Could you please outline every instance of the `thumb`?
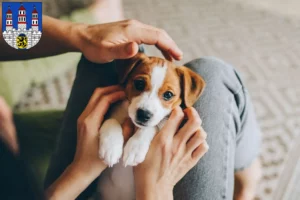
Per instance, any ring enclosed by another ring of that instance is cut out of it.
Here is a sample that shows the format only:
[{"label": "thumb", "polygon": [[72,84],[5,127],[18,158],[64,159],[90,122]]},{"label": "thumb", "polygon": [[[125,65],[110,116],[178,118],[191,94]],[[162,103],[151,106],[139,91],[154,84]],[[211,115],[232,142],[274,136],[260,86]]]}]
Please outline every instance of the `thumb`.
[{"label": "thumb", "polygon": [[124,43],[116,45],[114,45],[109,48],[109,53],[110,53],[109,57],[112,57],[112,61],[114,59],[125,59],[130,58],[137,54],[138,50],[138,44],[135,42],[130,42],[128,43]]}]

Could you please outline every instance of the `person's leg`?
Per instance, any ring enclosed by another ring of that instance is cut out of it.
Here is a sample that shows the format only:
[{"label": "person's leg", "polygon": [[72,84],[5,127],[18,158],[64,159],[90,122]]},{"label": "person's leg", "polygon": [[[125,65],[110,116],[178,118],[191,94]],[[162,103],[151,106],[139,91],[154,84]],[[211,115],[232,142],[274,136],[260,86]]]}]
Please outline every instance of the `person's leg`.
[{"label": "person's leg", "polygon": [[[92,63],[82,57],[78,65],[76,76],[64,115],[57,146],[51,159],[46,178],[45,183],[45,188],[49,187],[62,173],[66,168],[72,161],[74,156],[76,147],[77,127],[77,120],[78,118],[85,108],[92,94],[97,87],[102,87],[110,85],[117,84],[117,77],[114,71],[115,62],[104,64],[98,64]],[[91,187],[82,194],[80,199],[87,199],[84,197],[90,196],[94,189],[95,188]]]},{"label": "person's leg", "polygon": [[194,106],[198,111],[202,120],[202,125],[207,134],[207,141],[210,148],[204,157],[200,159],[199,163],[190,171],[186,175],[175,187],[174,192],[174,200],[197,200],[201,199],[206,200],[233,199],[234,183],[234,171],[247,168],[256,158],[259,152],[260,136],[260,131],[256,122],[253,109],[248,94],[241,81],[236,71],[229,65],[215,58],[208,57],[194,60],[186,64],[187,67],[200,74],[206,82],[206,87],[203,94]]}]

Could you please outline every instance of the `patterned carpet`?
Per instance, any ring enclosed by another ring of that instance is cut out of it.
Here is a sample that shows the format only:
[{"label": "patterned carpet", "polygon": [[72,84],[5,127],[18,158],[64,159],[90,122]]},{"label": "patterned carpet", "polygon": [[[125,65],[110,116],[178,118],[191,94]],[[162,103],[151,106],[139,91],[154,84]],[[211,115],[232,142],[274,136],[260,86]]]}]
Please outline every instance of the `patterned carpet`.
[{"label": "patterned carpet", "polygon": [[[195,58],[208,55],[219,57],[234,65],[241,73],[251,94],[263,133],[263,142],[261,158],[263,166],[263,176],[257,194],[257,199],[270,200],[276,199],[293,200],[299,199],[300,193],[299,189],[300,171],[299,153],[300,149],[300,69],[300,21],[277,15],[229,1],[219,0],[192,0],[188,1],[172,0],[167,1],[155,0],[125,0],[125,6],[126,16],[163,28],[174,38],[185,54],[183,63]],[[74,71],[69,71],[41,85],[33,86],[24,97],[16,109],[21,111],[25,110],[57,108],[64,108],[67,100],[74,76]],[[160,55],[154,48],[148,48],[149,54]]]}]

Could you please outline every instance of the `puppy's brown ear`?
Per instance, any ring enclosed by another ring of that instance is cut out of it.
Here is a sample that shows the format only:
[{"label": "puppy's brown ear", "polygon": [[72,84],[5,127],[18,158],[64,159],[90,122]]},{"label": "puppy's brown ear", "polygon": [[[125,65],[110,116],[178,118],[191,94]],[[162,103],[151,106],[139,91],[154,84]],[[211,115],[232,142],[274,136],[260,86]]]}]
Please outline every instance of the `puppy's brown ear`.
[{"label": "puppy's brown ear", "polygon": [[181,83],[181,97],[183,101],[183,106],[186,107],[191,107],[197,100],[199,98],[205,87],[205,82],[202,77],[188,68],[184,66],[181,66],[176,68],[177,74],[179,75]]},{"label": "puppy's brown ear", "polygon": [[117,60],[116,65],[116,70],[118,75],[118,79],[120,84],[124,84],[126,81],[131,71],[140,64],[141,64],[141,62],[148,58],[144,53],[137,53],[135,56],[129,59],[119,60]]}]

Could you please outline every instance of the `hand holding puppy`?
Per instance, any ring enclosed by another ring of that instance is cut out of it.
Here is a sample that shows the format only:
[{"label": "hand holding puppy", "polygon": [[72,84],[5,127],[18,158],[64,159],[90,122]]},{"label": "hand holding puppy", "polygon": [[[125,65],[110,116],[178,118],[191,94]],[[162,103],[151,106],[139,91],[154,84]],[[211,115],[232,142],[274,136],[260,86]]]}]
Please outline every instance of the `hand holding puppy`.
[{"label": "hand holding puppy", "polygon": [[[90,169],[96,169],[96,174],[95,178],[107,167],[101,159],[100,161],[98,154],[99,142],[99,129],[104,119],[104,117],[111,105],[116,102],[125,99],[125,94],[120,86],[110,86],[103,88],[97,88],[94,92],[88,104],[83,112],[80,116],[78,120],[77,133],[77,144],[76,151],[73,163],[80,166],[83,170]],[[126,121],[123,125],[123,135],[125,138],[129,138],[129,131]]]},{"label": "hand holding puppy", "polygon": [[[98,156],[99,141],[99,136],[98,132],[105,115],[112,104],[125,98],[125,94],[120,86],[111,86],[103,88],[96,88],[85,109],[79,117],[77,125],[77,144],[76,151],[73,162],[69,165],[63,173],[47,190],[47,199],[76,199],[80,193],[98,177],[107,166]],[[126,121],[123,126],[124,139],[129,138],[131,133]]]},{"label": "hand holding puppy", "polygon": [[[206,134],[201,125],[201,120],[198,114],[194,108],[188,108],[182,111],[180,107],[176,107],[173,111],[168,121],[159,133],[154,137],[144,162],[135,167],[134,170],[136,190],[136,200],[144,199],[142,200],[153,199],[165,199],[163,200],[173,199],[173,188],[178,181],[193,167],[194,167],[199,160],[208,150],[208,145],[206,141]],[[178,130],[179,126],[184,118],[185,115],[188,119],[184,126]]]}]

